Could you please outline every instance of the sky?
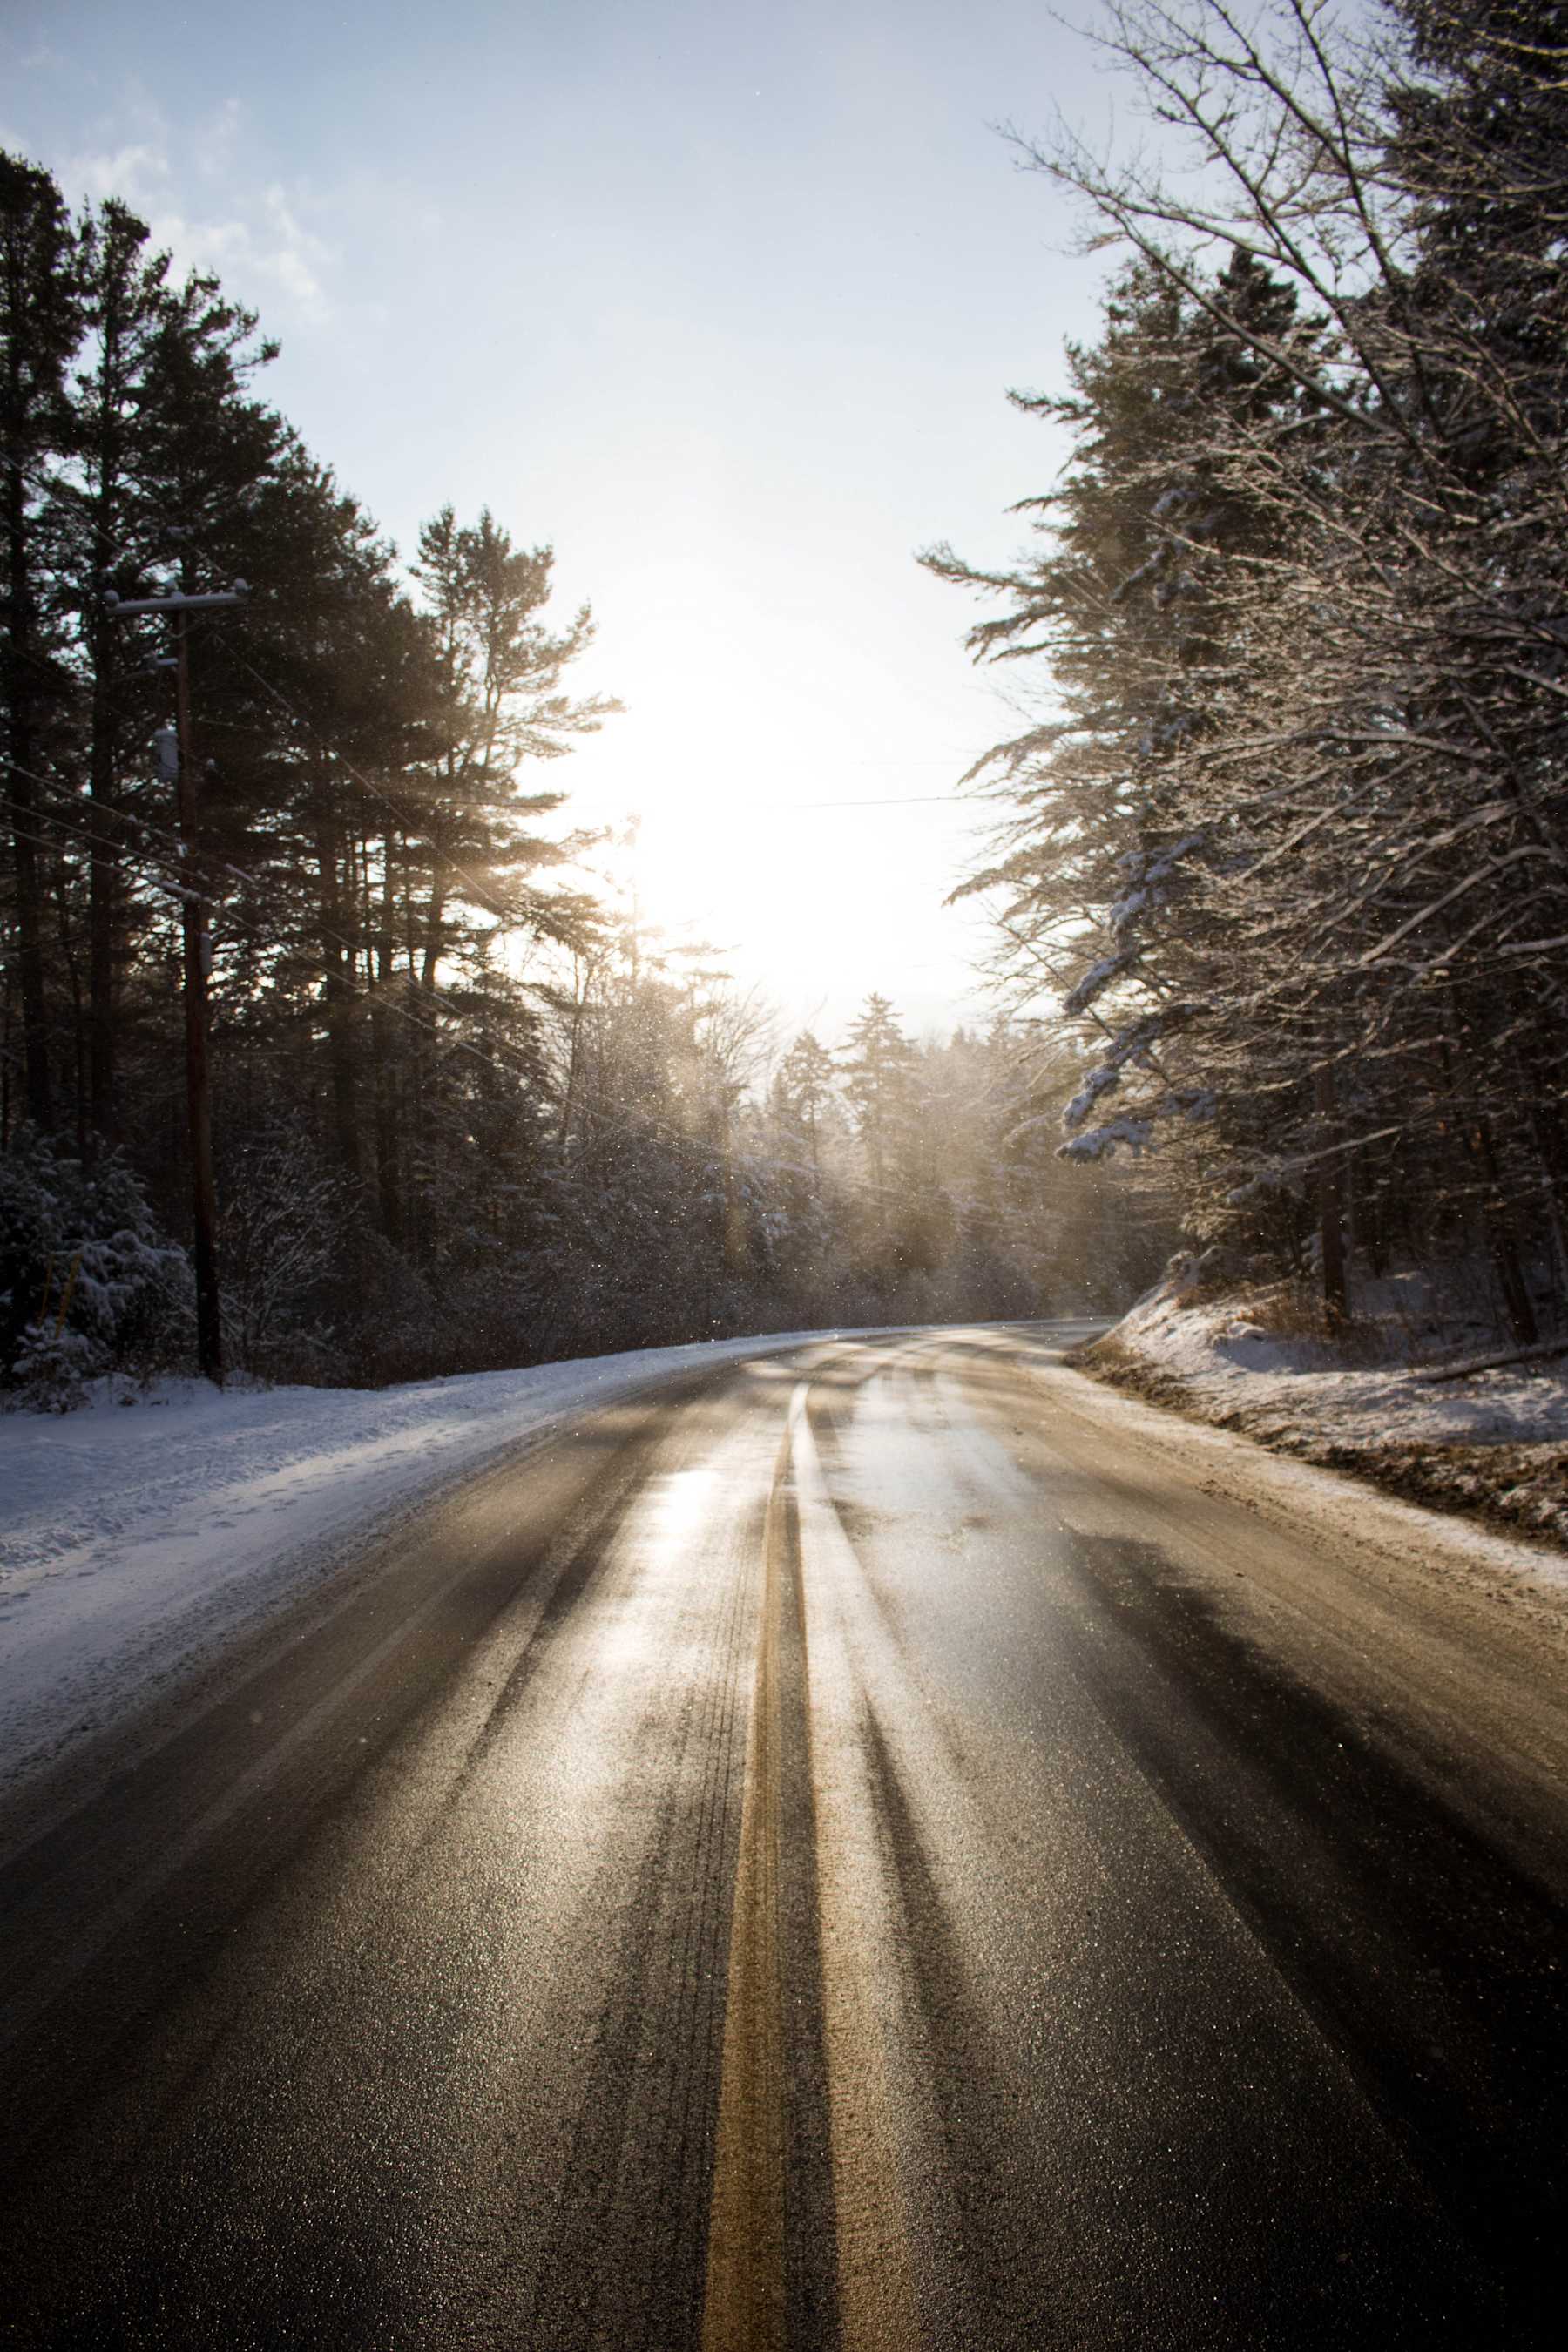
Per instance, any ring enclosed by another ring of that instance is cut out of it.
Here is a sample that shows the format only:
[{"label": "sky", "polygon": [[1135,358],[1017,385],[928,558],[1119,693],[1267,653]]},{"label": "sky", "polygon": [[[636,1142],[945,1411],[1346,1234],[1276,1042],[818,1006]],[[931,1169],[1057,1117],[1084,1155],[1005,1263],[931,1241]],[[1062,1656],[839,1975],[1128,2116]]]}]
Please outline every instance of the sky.
[{"label": "sky", "polygon": [[784,1036],[809,1021],[831,1041],[873,988],[892,998],[914,1034],[983,1016],[984,918],[942,900],[980,853],[977,810],[956,788],[973,759],[1016,727],[1017,671],[974,670],[961,640],[982,608],[917,568],[919,549],[946,540],[973,562],[1004,563],[1028,538],[1011,504],[1048,487],[1066,452],[1057,430],[1008,406],[1007,389],[1061,389],[1064,337],[1093,338],[1108,259],[1080,254],[1080,221],[1002,134],[1047,131],[1056,112],[1100,137],[1114,94],[1082,36],[1028,0],[480,0],[183,6],[153,0],[0,0],[0,143],[51,168],[72,200],[120,194],[182,264],[214,268],[283,346],[262,387],[404,550],[444,503],[469,520],[487,504],[520,544],[553,546],[559,616],[590,601],[598,634],[573,684],[621,698],[625,711],[548,772],[579,824],[640,823],[632,859],[639,910],[672,940],[707,941],[725,969],[776,1006]]}]

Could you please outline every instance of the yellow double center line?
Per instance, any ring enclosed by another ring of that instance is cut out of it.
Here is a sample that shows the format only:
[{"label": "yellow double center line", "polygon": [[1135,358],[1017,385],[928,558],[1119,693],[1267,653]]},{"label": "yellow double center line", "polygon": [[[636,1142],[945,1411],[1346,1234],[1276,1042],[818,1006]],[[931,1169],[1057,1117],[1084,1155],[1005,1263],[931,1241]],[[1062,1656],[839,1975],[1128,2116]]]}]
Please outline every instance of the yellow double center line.
[{"label": "yellow double center line", "polygon": [[[703,2326],[703,2352],[783,2352],[786,2342],[785,2250],[786,2212],[783,1966],[779,1916],[782,1813],[782,1633],[787,1581],[792,1579],[804,1649],[806,1626],[802,1558],[810,1528],[814,1555],[827,1576],[858,1572],[828,1496],[805,1411],[806,1385],[795,1391],[771,1491],[764,1528],[764,1583],[748,1742],[732,1921]],[[816,1832],[820,1956],[836,2220],[839,2331],[844,2352],[916,2352],[921,2339],[898,2183],[898,2153],[879,2009],[878,1938],[865,1935],[863,1872],[872,1846],[847,1661],[836,1655],[825,1661],[830,1700],[822,1740],[813,1737],[809,1681],[804,1693]],[[791,1544],[785,1486],[794,1471],[802,1544]]]},{"label": "yellow double center line", "polygon": [[748,1738],[739,1853],[733,1902],[715,2168],[710,2221],[702,2352],[772,2352],[784,2344],[784,2142],[783,2016],[778,1900],[781,1812],[781,1648],[785,1542],[784,1486],[789,1465],[790,1436],[786,1430],[771,1487],[764,1529],[764,1588]]}]

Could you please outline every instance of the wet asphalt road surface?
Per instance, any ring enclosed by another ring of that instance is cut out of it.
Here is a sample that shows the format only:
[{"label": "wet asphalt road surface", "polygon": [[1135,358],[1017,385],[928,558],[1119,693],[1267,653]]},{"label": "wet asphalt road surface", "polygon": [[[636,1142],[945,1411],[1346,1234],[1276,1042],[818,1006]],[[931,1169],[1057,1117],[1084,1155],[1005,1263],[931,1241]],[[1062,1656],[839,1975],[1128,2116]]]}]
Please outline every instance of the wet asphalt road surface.
[{"label": "wet asphalt road surface", "polygon": [[0,2344],[22,2347],[1526,2347],[1563,2341],[1568,1853],[1560,1664],[1501,1608],[1330,1523],[1293,1529],[1055,1363],[1067,1331],[1037,1326],[826,1342],[678,1382],[535,1444],[408,1524],[342,1582],[12,1819],[0,1884]]}]

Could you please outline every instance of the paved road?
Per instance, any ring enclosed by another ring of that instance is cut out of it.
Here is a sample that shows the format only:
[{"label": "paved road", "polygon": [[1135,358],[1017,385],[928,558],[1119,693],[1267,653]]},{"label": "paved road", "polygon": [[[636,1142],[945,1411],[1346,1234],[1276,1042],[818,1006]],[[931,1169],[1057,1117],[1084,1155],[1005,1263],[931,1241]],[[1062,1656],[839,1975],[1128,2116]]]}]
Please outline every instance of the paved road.
[{"label": "paved road", "polygon": [[827,1343],[693,1381],[584,1421],[425,1514],[337,1592],[232,1663],[221,1683],[40,1794],[0,1874],[1,2341],[20,2346],[862,2347],[1519,2347],[1562,2340],[1567,1730],[1549,1658],[1481,1585],[1447,1590],[1384,1543],[1300,1527],[1215,1475],[1214,1451],[1141,1434],[1141,1417],[1055,1367],[1063,1332],[1036,1326]]}]

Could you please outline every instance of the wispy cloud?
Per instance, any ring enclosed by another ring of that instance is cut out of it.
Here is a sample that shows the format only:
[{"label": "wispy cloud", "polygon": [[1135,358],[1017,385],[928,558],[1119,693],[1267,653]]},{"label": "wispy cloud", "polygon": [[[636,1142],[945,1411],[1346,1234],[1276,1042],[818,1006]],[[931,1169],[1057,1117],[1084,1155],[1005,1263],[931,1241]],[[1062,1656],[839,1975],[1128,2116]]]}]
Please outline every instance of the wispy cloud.
[{"label": "wispy cloud", "polygon": [[66,54],[40,37],[15,61],[18,70],[38,72],[68,70],[69,61]]},{"label": "wispy cloud", "polygon": [[[308,224],[309,194],[275,180],[247,190],[237,163],[245,121],[239,100],[228,98],[183,142],[181,152],[189,169],[175,173],[168,133],[143,97],[137,103],[139,137],[77,155],[64,175],[72,191],[96,200],[117,194],[145,216],[156,245],[169,249],[178,269],[206,268],[223,277],[231,291],[259,305],[268,324],[295,321],[319,328],[334,313],[328,286],[337,259],[333,248]],[[209,202],[217,182],[227,182],[226,201],[216,207]]]},{"label": "wispy cloud", "polygon": [[166,153],[155,145],[141,142],[77,157],[68,174],[81,193],[97,201],[116,195],[132,206],[144,207],[156,197],[169,179],[170,168]]},{"label": "wispy cloud", "polygon": [[204,125],[199,126],[191,148],[197,171],[204,179],[216,179],[231,172],[242,126],[243,111],[238,98],[228,97]]},{"label": "wispy cloud", "polygon": [[262,305],[266,320],[275,321],[279,311],[266,300],[269,290],[299,320],[314,327],[326,323],[334,310],[325,284],[336,257],[327,242],[304,225],[292,199],[279,184],[271,184],[241,211],[222,218],[203,218],[172,210],[154,210],[150,224],[155,242],[169,248],[178,267],[207,268],[223,277],[230,289]]}]

